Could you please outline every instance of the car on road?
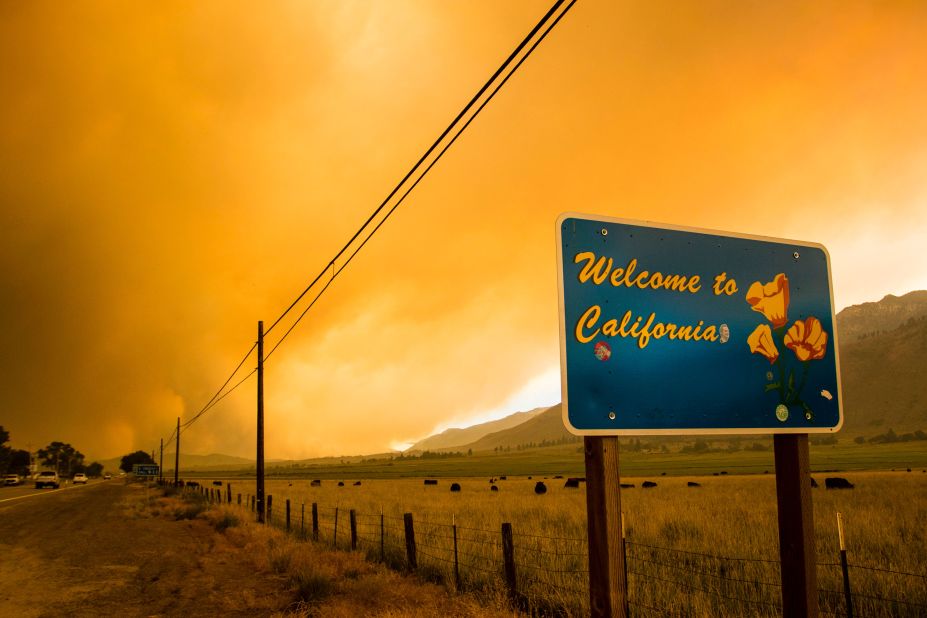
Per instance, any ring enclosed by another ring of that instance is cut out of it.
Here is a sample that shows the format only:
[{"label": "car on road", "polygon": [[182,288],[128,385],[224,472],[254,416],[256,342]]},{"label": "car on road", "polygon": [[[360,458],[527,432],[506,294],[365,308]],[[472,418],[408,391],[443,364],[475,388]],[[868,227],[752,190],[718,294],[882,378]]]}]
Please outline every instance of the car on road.
[{"label": "car on road", "polygon": [[60,481],[57,472],[53,471],[41,471],[35,478],[35,488],[39,489],[50,486],[56,489],[60,488]]},{"label": "car on road", "polygon": [[86,484],[89,478],[83,473],[76,473],[73,477],[74,484]]},{"label": "car on road", "polygon": [[106,473],[103,478],[105,480],[110,480],[112,479],[112,475],[108,473]]},{"label": "car on road", "polygon": [[4,476],[3,484],[6,486],[13,486],[22,484],[22,478],[17,474],[8,474]]}]

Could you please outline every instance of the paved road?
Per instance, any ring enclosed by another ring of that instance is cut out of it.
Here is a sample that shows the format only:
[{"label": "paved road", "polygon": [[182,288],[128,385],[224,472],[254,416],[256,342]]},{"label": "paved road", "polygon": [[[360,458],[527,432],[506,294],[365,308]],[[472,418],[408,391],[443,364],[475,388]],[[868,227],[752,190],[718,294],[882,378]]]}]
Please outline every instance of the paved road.
[{"label": "paved road", "polygon": [[175,521],[171,518],[153,517],[144,505],[147,488],[138,484],[126,485],[121,479],[68,488],[39,490],[27,487],[5,488],[0,493],[0,616],[33,617],[60,616],[225,616],[248,615],[237,610],[248,605],[235,595],[258,596],[269,593],[267,582],[255,577],[254,567],[243,563],[225,538],[203,521]]},{"label": "paved road", "polygon": [[86,485],[82,484],[75,485],[70,482],[62,482],[58,490],[50,488],[36,489],[33,481],[31,480],[17,486],[6,486],[0,487],[0,506],[4,503],[30,496],[42,495],[57,491],[80,489],[105,482],[112,482],[114,481],[91,480]]}]

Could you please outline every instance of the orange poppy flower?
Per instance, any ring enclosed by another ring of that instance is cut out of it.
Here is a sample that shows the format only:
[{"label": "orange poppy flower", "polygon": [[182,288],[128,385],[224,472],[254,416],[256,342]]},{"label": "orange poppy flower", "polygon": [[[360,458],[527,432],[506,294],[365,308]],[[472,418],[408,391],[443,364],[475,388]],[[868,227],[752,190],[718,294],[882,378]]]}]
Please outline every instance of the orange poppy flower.
[{"label": "orange poppy flower", "polygon": [[771,330],[769,326],[765,324],[760,324],[748,337],[747,342],[750,348],[751,353],[760,354],[769,360],[772,365],[779,358],[779,353],[773,340]]},{"label": "orange poppy flower", "polygon": [[772,323],[774,328],[779,328],[785,325],[787,321],[787,311],[789,303],[789,290],[788,279],[784,273],[780,273],[770,282],[764,285],[758,281],[753,283],[747,292],[746,299],[753,310],[761,313]]},{"label": "orange poppy flower", "polygon": [[824,331],[820,322],[816,317],[811,316],[804,320],[798,320],[789,329],[784,338],[785,346],[792,350],[800,361],[817,360],[823,358],[826,352],[828,334]]}]

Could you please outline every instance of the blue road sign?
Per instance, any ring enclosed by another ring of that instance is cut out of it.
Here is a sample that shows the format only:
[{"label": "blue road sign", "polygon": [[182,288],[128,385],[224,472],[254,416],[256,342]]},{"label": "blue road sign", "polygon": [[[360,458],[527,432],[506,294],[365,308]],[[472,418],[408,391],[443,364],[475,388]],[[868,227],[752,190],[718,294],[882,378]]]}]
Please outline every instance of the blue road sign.
[{"label": "blue road sign", "polygon": [[577,435],[617,435],[735,433],[821,433],[838,431],[843,419],[829,260],[826,249],[820,244],[569,213],[559,216],[557,224],[563,414],[566,427]]},{"label": "blue road sign", "polygon": [[137,476],[158,476],[159,472],[159,466],[156,464],[133,464],[133,473]]}]

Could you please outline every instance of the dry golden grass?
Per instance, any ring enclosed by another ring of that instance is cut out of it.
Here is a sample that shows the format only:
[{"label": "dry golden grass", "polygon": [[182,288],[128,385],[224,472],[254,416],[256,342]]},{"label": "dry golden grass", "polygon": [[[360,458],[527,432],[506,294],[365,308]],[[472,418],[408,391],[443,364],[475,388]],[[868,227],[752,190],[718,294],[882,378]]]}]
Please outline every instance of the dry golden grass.
[{"label": "dry golden grass", "polygon": [[[383,559],[399,567],[405,562],[401,514],[413,512],[421,572],[437,581],[453,582],[452,521],[457,524],[463,586],[500,594],[501,553],[500,528],[503,521],[513,523],[520,588],[537,608],[556,607],[575,616],[587,613],[586,586],[585,498],[583,489],[564,489],[562,480],[547,479],[548,494],[534,495],[535,479],[511,478],[496,483],[501,490],[492,493],[487,479],[441,479],[438,486],[424,486],[422,479],[364,480],[361,486],[324,480],[321,487],[310,487],[308,480],[268,482],[266,493],[273,496],[272,522],[282,527],[287,497],[291,504],[291,528],[297,533],[311,530],[311,504],[318,503],[321,542],[334,546],[336,508],[338,520],[337,546],[349,547],[348,512],[356,510],[360,548],[371,558],[380,559],[380,516],[382,512],[385,533]],[[778,614],[780,599],[775,482],[772,474],[751,476],[657,477],[658,488],[643,490],[640,479],[622,479],[637,486],[621,492],[628,542],[630,597],[638,609],[652,607],[676,613],[705,616]],[[862,568],[869,567],[924,575],[925,534],[923,524],[927,519],[927,475],[919,473],[857,472],[842,474],[857,486],[851,491],[824,490],[822,474],[814,474],[822,487],[813,491],[819,586],[824,611],[843,612],[842,583],[837,544],[836,512],[844,513],[849,560],[852,584],[859,614],[882,616],[920,616],[927,608],[926,579]],[[246,503],[254,491],[253,483],[234,481],[233,492]],[[448,491],[451,481],[463,485],[460,494]],[[700,482],[702,487],[686,487],[689,480]],[[896,599],[894,605],[870,597]]]},{"label": "dry golden grass", "polygon": [[242,509],[225,505],[213,507],[200,515],[226,536],[254,566],[256,572],[271,574],[283,581],[293,594],[293,603],[283,615],[296,616],[356,617],[433,616],[491,618],[513,615],[502,596],[492,595],[479,600],[468,594],[452,594],[444,587],[392,571],[384,565],[366,560],[363,554],[332,550],[318,544],[303,542],[276,527],[260,525],[242,516]]}]

